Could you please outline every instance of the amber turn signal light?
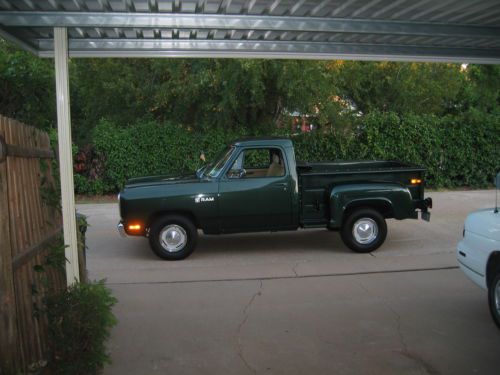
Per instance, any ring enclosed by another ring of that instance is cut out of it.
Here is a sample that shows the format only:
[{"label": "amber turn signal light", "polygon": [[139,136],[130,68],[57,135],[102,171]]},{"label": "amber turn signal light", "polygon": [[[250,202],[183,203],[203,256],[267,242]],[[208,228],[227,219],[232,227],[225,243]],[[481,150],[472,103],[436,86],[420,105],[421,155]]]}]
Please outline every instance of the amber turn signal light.
[{"label": "amber turn signal light", "polygon": [[421,184],[422,182],[422,180],[421,179],[413,178],[411,179],[411,183],[412,185]]},{"label": "amber turn signal light", "polygon": [[142,228],[143,227],[139,224],[130,224],[132,225],[128,225],[128,230],[132,232],[136,232],[141,230]]}]

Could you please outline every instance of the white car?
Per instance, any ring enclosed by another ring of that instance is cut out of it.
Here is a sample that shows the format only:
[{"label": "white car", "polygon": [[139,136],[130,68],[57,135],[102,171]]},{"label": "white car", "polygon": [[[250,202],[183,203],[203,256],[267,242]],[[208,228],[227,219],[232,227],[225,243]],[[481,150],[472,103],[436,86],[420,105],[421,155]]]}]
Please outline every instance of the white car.
[{"label": "white car", "polygon": [[[457,259],[461,269],[470,279],[482,288],[488,291],[488,298],[490,311],[496,324],[500,329],[500,214],[497,207],[473,212],[466,218],[463,235],[463,240],[458,243],[457,250]],[[500,184],[500,173],[497,176],[497,188]]]}]

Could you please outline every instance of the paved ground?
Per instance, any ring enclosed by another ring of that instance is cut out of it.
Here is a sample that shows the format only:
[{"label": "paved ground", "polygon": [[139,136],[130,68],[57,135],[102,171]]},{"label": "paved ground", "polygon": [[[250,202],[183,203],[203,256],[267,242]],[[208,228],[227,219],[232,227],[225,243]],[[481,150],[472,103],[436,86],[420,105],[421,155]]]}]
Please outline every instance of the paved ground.
[{"label": "paved ground", "polygon": [[389,234],[386,244],[372,255],[354,254],[343,245],[338,234],[322,230],[281,233],[221,236],[201,236],[198,248],[190,258],[181,262],[162,262],[152,254],[145,239],[120,238],[114,229],[118,218],[117,206],[112,204],[79,205],[79,211],[89,216],[88,249],[88,266],[92,279],[106,278],[119,301],[115,311],[120,323],[114,330],[109,346],[114,363],[105,369],[104,374],[455,374],[498,374],[500,366],[500,333],[492,323],[487,309],[485,293],[467,280],[455,266],[454,249],[462,234],[463,222],[467,212],[494,205],[494,191],[431,193],[435,205],[430,223],[419,221],[389,221]]}]

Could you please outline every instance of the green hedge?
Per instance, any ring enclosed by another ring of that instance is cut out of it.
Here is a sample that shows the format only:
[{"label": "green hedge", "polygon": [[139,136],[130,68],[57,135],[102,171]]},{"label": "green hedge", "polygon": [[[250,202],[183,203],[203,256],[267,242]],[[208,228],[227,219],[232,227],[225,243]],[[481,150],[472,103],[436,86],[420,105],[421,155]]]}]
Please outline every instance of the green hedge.
[{"label": "green hedge", "polygon": [[128,178],[139,176],[176,173],[182,171],[193,171],[202,165],[199,159],[200,151],[204,151],[208,161],[214,157],[233,139],[241,135],[244,131],[231,133],[221,129],[215,129],[201,133],[195,133],[188,129],[181,126],[170,124],[159,124],[155,122],[141,122],[126,128],[121,128],[103,119],[96,127],[93,136],[95,151],[98,159],[102,159],[104,164],[102,170],[105,172],[92,182],[81,175],[74,178],[78,193],[91,194],[118,191]]},{"label": "green hedge", "polygon": [[[295,144],[297,160],[313,161],[343,159],[395,159],[427,167],[427,185],[433,187],[483,187],[491,184],[493,176],[499,167],[500,151],[497,144],[500,136],[499,116],[470,111],[466,115],[445,117],[408,115],[403,116],[392,113],[372,113],[356,120],[349,131],[316,132],[291,136]],[[118,191],[129,177],[176,173],[182,171],[192,171],[201,165],[198,157],[202,149],[209,160],[233,139],[248,134],[247,130],[229,131],[219,128],[196,132],[178,125],[143,122],[124,128],[103,120],[96,126],[93,136],[95,157],[103,164],[97,177],[92,180],[82,175],[75,175],[76,192],[83,194],[98,194]],[[275,135],[282,132],[277,129],[270,134]]]},{"label": "green hedge", "polygon": [[435,117],[430,115],[424,116],[409,115],[401,118],[394,114],[374,114],[367,117],[362,140],[364,151],[362,158],[369,158],[395,159],[424,166],[427,170],[426,178],[428,186],[440,188],[445,187],[484,187],[492,184],[494,174],[500,166],[500,150],[498,146],[498,141],[500,137],[500,120],[498,116],[475,112],[470,112],[460,116]]}]

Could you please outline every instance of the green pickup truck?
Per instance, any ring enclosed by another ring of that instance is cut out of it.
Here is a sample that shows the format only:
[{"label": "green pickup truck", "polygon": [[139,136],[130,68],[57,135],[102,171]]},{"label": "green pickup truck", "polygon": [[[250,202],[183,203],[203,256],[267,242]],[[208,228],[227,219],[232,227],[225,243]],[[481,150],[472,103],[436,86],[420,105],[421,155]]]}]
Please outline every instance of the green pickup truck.
[{"label": "green pickup truck", "polygon": [[180,260],[190,255],[195,250],[199,228],[206,234],[220,234],[244,232],[296,230],[300,228],[323,228],[340,231],[344,243],[355,252],[366,253],[377,249],[385,240],[387,232],[386,219],[417,219],[419,210],[424,221],[430,219],[431,198],[424,199],[424,168],[393,161],[349,161],[310,163],[296,163],[292,140],[285,138],[267,137],[242,139],[233,142],[214,160],[191,174],[176,176],[158,176],[130,179],[118,196],[121,220],[117,227],[122,235],[144,236],[149,238],[150,245],[155,254],[166,260]]}]

